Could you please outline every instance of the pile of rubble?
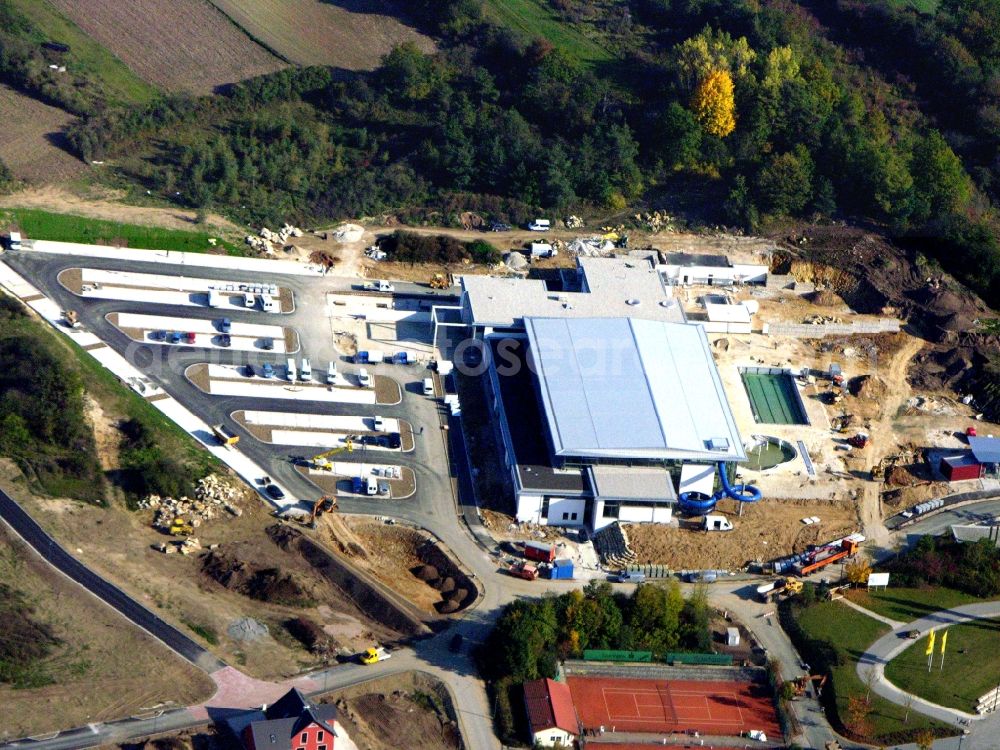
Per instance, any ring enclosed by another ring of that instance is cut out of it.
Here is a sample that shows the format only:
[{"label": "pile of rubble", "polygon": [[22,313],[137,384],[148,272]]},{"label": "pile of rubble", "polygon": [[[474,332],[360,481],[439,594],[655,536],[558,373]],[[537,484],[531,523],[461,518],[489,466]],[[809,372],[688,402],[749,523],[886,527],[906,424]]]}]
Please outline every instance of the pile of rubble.
[{"label": "pile of rubble", "polygon": [[210,474],[198,481],[194,499],[183,496],[178,499],[153,494],[138,503],[140,509],[152,509],[156,511],[153,523],[153,527],[169,531],[176,519],[181,518],[194,529],[203,523],[219,516],[224,511],[236,517],[241,516],[243,511],[237,503],[243,496],[241,490],[214,474]]},{"label": "pile of rubble", "polygon": [[569,216],[564,219],[564,224],[567,229],[578,229],[584,227],[584,223],[582,219],[574,215]]},{"label": "pile of rubble", "polygon": [[[202,546],[199,540],[195,537],[189,537],[180,541],[166,542],[162,542],[154,547],[161,552],[167,554],[179,553],[183,555],[188,555],[196,553],[202,550]],[[218,548],[219,544],[212,544],[207,547],[211,550]]]},{"label": "pile of rubble", "polygon": [[675,232],[674,218],[665,212],[655,211],[651,213],[639,213],[634,215],[635,222],[641,227],[652,233],[657,233],[662,231],[671,232]]},{"label": "pile of rubble", "polygon": [[839,324],[843,322],[841,318],[834,316],[815,314],[806,317],[803,322],[806,324],[816,325]]},{"label": "pile of rubble", "polygon": [[286,223],[277,233],[266,227],[261,228],[258,236],[252,235],[246,235],[245,242],[258,252],[269,254],[275,254],[274,244],[284,245],[290,237],[303,237],[303,231],[299,228]]}]

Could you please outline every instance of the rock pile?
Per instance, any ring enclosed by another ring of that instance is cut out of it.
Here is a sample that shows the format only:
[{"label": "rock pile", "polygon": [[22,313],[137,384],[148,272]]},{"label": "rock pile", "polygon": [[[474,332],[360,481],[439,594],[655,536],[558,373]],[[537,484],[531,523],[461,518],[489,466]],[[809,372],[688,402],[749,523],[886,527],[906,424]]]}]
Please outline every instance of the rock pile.
[{"label": "rock pile", "polygon": [[675,231],[674,218],[665,212],[655,211],[651,213],[642,213],[634,215],[635,221],[642,227],[653,233],[657,233],[662,231],[671,232]]},{"label": "rock pile", "polygon": [[232,622],[227,629],[227,634],[236,641],[252,642],[268,635],[269,630],[267,625],[249,617],[242,617]]},{"label": "rock pile", "polygon": [[183,496],[178,499],[153,494],[138,503],[140,509],[152,509],[156,511],[153,523],[154,528],[168,530],[177,518],[182,518],[195,529],[204,522],[217,517],[224,511],[236,517],[242,516],[242,508],[237,504],[242,497],[242,491],[213,473],[198,481],[194,499]]},{"label": "rock pile", "polygon": [[629,540],[624,528],[619,523],[615,522],[596,533],[594,537],[594,546],[600,556],[602,562],[605,566],[613,568],[622,568],[635,562],[637,557],[629,544]]},{"label": "rock pile", "polygon": [[284,245],[290,237],[303,237],[303,231],[299,228],[286,223],[277,233],[266,227],[261,228],[259,236],[251,235],[246,235],[245,242],[255,250],[267,254],[274,254],[274,244]]},{"label": "rock pile", "polygon": [[572,215],[565,218],[564,221],[566,228],[571,229],[578,229],[584,227],[584,223],[582,219],[574,215]]}]

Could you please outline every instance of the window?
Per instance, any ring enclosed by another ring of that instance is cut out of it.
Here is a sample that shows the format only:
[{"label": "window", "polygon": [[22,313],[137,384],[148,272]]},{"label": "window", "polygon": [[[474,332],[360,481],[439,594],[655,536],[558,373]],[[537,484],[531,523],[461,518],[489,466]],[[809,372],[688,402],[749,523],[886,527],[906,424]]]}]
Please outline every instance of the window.
[{"label": "window", "polygon": [[327,746],[324,744],[322,744],[318,746],[318,750],[327,750]]},{"label": "window", "polygon": [[568,520],[570,515],[568,512],[563,512],[562,515],[562,520]]},{"label": "window", "polygon": [[307,743],[308,739],[308,735],[306,731],[301,734],[300,742],[304,744],[305,743]]},{"label": "window", "polygon": [[572,513],[571,514],[571,520],[576,521],[578,518],[578,513],[574,512]]},{"label": "window", "polygon": [[323,742],[324,738],[324,731],[320,730],[317,734],[317,742]]},{"label": "window", "polygon": [[619,516],[620,504],[608,502],[604,504],[602,516],[605,518],[618,518]]}]

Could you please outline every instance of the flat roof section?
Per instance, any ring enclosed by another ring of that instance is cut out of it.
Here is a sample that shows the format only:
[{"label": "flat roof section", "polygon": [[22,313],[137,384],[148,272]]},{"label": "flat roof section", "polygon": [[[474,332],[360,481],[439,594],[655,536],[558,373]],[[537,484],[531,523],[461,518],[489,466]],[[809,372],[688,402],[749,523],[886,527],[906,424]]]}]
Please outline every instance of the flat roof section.
[{"label": "flat roof section", "polygon": [[532,368],[537,375],[545,415],[555,454],[564,457],[675,460],[741,461],[747,458],[704,332],[701,326],[624,318],[526,318]]},{"label": "flat roof section", "polygon": [[664,253],[665,265],[676,265],[684,267],[692,267],[696,266],[705,267],[712,267],[729,268],[730,264],[727,256],[721,255],[680,252]]},{"label": "flat roof section", "polygon": [[547,317],[640,316],[650,319],[682,323],[685,319],[683,310],[664,283],[652,259],[647,257],[622,256],[609,258],[597,257],[581,257],[577,259],[578,267],[584,276],[584,291],[551,291],[544,280],[468,275],[460,277],[463,294],[463,312],[466,324],[498,328],[520,328],[527,317]]},{"label": "flat roof section", "polygon": [[[583,494],[586,490],[583,472],[578,469],[556,470],[551,466],[544,425],[534,386],[532,374],[526,365],[516,368],[503,368],[504,374],[497,373],[501,402],[513,445],[519,478],[523,490]],[[508,360],[499,358],[496,348],[501,341],[512,342],[513,346],[511,353],[523,362],[527,361],[527,341],[523,339],[511,339],[504,337],[489,337],[494,362],[504,362]]]},{"label": "flat roof section", "polygon": [[593,465],[588,468],[595,496],[607,500],[617,499],[626,500],[661,500],[666,503],[677,500],[671,477],[666,468],[654,467],[632,467],[609,465]]}]

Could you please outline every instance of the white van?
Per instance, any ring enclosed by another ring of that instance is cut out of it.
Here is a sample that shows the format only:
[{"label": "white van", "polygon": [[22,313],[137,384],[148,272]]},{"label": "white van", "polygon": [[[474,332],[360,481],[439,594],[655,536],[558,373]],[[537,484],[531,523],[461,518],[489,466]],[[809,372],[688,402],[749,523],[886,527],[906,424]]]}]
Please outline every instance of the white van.
[{"label": "white van", "polygon": [[366,480],[366,495],[376,495],[378,492],[378,483],[377,479],[373,476],[368,476]]},{"label": "white van", "polygon": [[261,294],[261,304],[262,308],[265,312],[274,313],[278,313],[278,305],[276,300],[269,294]]},{"label": "white van", "polygon": [[361,387],[368,388],[372,387],[372,379],[366,368],[361,368],[358,373],[358,377],[359,381]]},{"label": "white van", "polygon": [[551,221],[547,219],[542,219],[538,218],[529,223],[527,228],[531,231],[549,231],[551,228]]},{"label": "white van", "polygon": [[248,309],[253,309],[256,305],[256,294],[248,292],[244,294],[244,307]]},{"label": "white van", "polygon": [[326,377],[326,383],[330,385],[335,384],[337,379],[337,371],[335,363],[332,360],[329,364]]},{"label": "white van", "polygon": [[308,358],[303,358],[301,362],[301,368],[299,374],[299,378],[303,381],[307,381],[311,380],[312,375],[310,362],[309,362]]},{"label": "white van", "polygon": [[385,432],[385,422],[384,417],[376,415],[373,420],[374,431],[379,432]]},{"label": "white van", "polygon": [[423,381],[423,395],[433,397],[435,393],[434,383],[432,378],[424,378]]},{"label": "white van", "polygon": [[294,382],[297,377],[297,370],[294,358],[288,358],[286,364],[286,374],[288,380]]}]

